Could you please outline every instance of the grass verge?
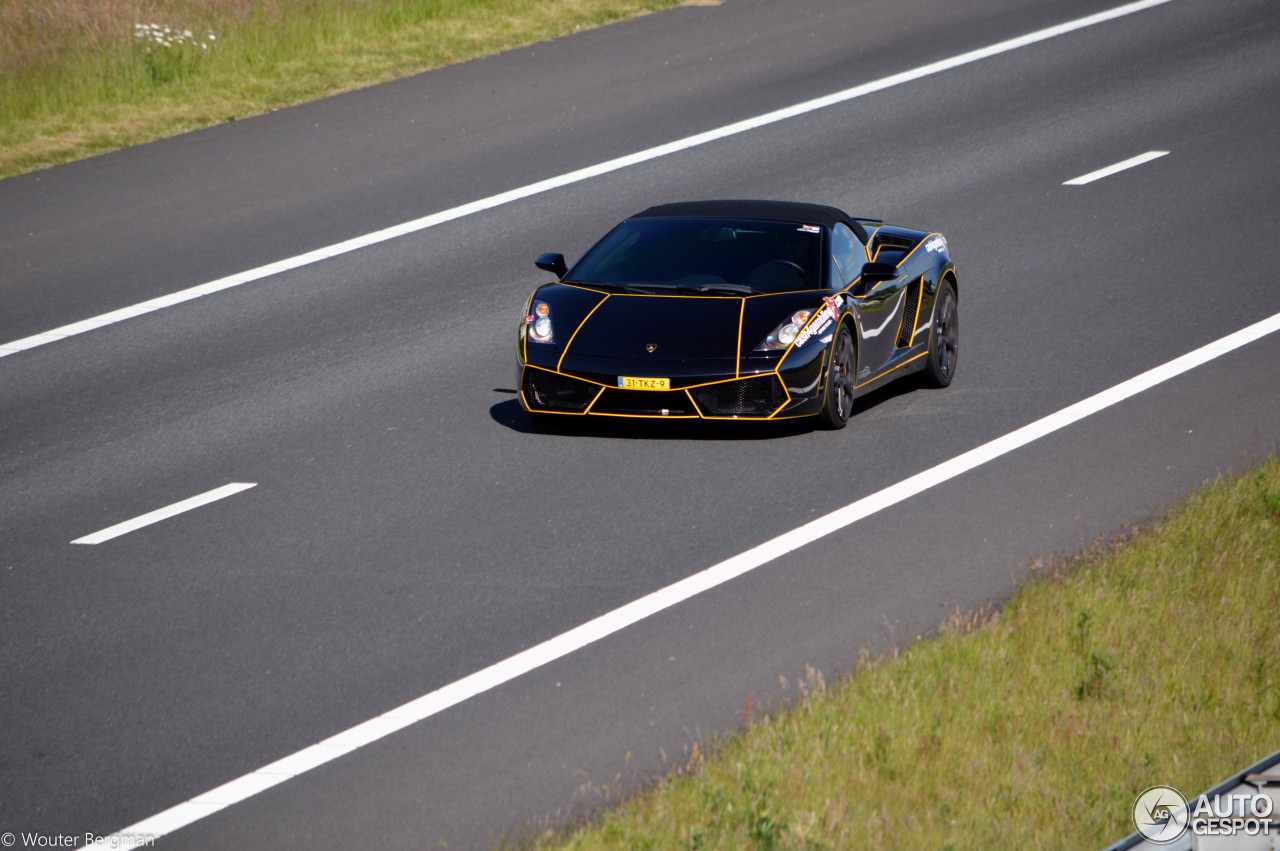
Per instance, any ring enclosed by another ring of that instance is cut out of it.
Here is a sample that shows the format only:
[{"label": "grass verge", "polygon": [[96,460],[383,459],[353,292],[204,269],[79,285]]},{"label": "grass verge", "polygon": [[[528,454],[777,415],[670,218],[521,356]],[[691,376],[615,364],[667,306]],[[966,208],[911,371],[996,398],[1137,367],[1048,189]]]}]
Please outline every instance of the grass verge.
[{"label": "grass verge", "polygon": [[0,177],[10,176],[314,99],[680,4],[679,0],[275,0],[0,0]]},{"label": "grass verge", "polygon": [[1250,474],[1214,482],[1162,521],[1123,540],[1041,572],[995,614],[955,617],[937,634],[885,659],[868,660],[830,689],[815,676],[794,707],[763,717],[717,744],[712,756],[697,760],[578,832],[542,835],[533,844],[546,848],[766,849],[879,848],[1101,848],[1134,831],[1129,816],[1137,794],[1153,784],[1169,784],[1195,794],[1280,747],[1280,629],[1280,462],[1274,457]]}]

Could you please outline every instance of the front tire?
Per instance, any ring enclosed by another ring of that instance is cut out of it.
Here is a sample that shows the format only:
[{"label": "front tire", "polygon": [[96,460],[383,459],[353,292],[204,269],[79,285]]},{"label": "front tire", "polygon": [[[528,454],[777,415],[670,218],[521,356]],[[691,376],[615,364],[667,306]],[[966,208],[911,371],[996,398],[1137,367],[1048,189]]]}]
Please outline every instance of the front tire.
[{"label": "front tire", "polygon": [[856,349],[848,325],[841,323],[832,347],[831,362],[828,369],[822,410],[820,416],[821,423],[826,429],[836,430],[844,428],[853,411],[854,381],[856,370]]},{"label": "front tire", "polygon": [[958,352],[958,304],[953,285],[948,281],[944,281],[939,290],[930,341],[930,347],[923,375],[924,384],[938,389],[946,387],[951,383],[956,367]]}]

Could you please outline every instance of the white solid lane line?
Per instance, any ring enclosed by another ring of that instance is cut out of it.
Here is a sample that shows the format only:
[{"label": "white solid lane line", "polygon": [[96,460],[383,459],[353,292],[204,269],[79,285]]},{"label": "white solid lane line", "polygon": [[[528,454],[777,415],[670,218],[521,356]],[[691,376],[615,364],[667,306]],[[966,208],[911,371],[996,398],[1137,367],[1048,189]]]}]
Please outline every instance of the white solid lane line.
[{"label": "white solid lane line", "polygon": [[680,581],[649,594],[560,635],[225,784],[120,831],[117,838],[144,835],[159,838],[272,787],[564,657],[644,619],[749,572],[784,555],[1030,443],[1279,330],[1279,313],[1220,339],[866,497]]},{"label": "white solid lane line", "polygon": [[1173,0],[1141,0],[1005,41],[792,106],[532,184],[263,266],[7,343],[0,344],[0,358],[23,351],[304,266],[562,187],[865,96],[1164,4]]},{"label": "white solid lane line", "polygon": [[230,483],[223,486],[112,526],[69,542],[73,544],[96,545],[180,514],[236,494],[256,486],[256,483]]},{"label": "white solid lane line", "polygon": [[1169,151],[1150,151],[1104,168],[1064,182],[1063,186],[1081,186],[1151,161],[1167,155]]}]

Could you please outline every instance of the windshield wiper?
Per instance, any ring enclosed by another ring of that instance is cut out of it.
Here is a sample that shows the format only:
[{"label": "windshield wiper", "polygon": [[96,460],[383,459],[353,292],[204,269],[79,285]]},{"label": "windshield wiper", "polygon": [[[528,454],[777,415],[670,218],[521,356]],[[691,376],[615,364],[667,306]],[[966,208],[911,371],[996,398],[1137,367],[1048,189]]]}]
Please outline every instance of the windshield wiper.
[{"label": "windshield wiper", "polygon": [[562,283],[571,284],[576,284],[589,287],[595,287],[620,292],[633,293],[637,292],[631,286],[624,284],[609,282],[588,281],[576,280],[569,281],[567,280]]},{"label": "windshield wiper", "polygon": [[675,292],[692,291],[687,287],[682,285],[669,283],[644,282],[631,284],[631,287],[640,292],[650,292],[654,291]]},{"label": "windshield wiper", "polygon": [[696,292],[701,293],[722,292],[732,294],[742,294],[747,295],[756,294],[758,291],[748,285],[743,284],[723,283],[708,283],[696,287]]}]

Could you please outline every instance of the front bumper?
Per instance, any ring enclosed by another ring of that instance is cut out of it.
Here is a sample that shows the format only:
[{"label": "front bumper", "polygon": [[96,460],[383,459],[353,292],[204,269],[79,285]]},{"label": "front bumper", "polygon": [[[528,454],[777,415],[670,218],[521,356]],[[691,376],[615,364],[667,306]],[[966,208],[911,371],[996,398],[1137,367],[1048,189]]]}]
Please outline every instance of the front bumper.
[{"label": "front bumper", "polygon": [[[688,375],[670,378],[671,390],[623,390],[618,385],[618,375],[555,369],[520,363],[518,376],[521,404],[530,412],[551,414],[667,418],[738,419],[762,420],[816,415],[821,409],[820,393],[825,357],[820,355],[790,369],[745,374],[711,375]],[[637,371],[619,373],[634,376]]]}]

